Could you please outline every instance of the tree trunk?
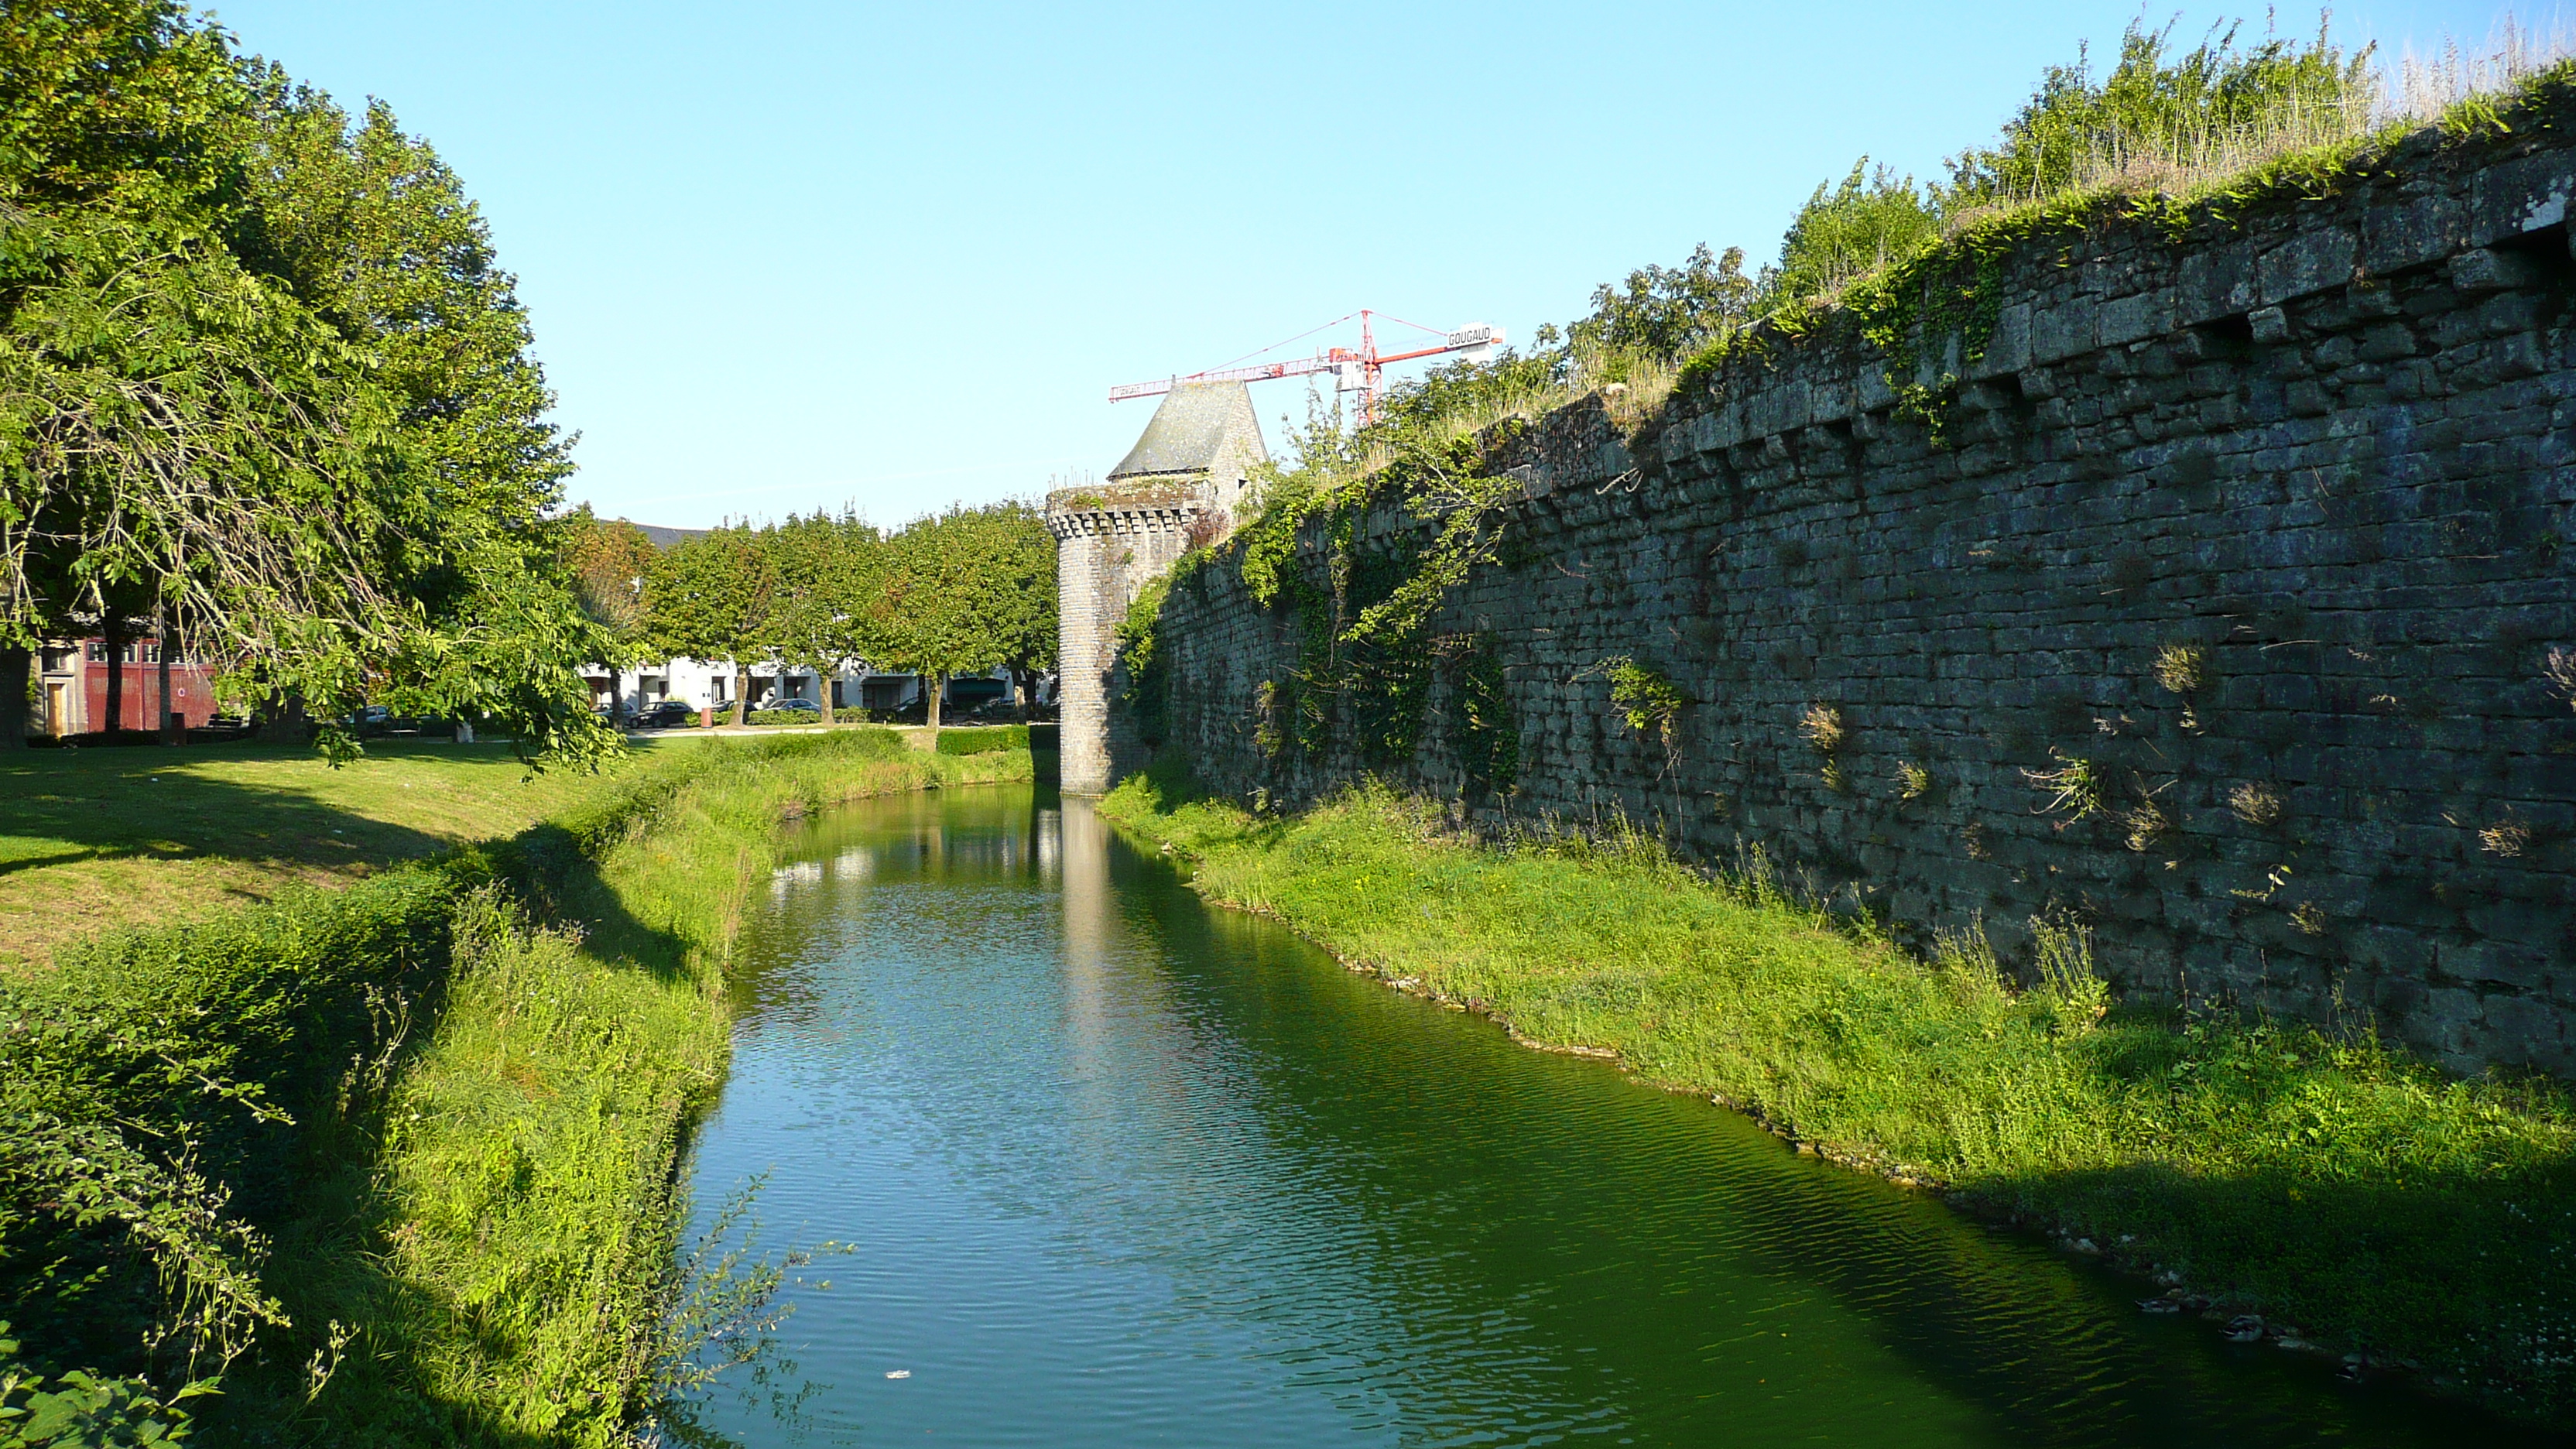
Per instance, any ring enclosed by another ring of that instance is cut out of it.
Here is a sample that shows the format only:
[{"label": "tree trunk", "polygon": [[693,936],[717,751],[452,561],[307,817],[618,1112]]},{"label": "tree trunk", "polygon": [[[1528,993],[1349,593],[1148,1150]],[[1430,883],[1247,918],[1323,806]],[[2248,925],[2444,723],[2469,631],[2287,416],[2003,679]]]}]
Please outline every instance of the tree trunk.
[{"label": "tree trunk", "polygon": [[945,682],[947,678],[946,671],[924,673],[926,722],[934,748],[940,726]]},{"label": "tree trunk", "polygon": [[828,725],[834,723],[833,680],[818,666],[816,670],[817,698],[821,723]]},{"label": "tree trunk", "polygon": [[751,672],[747,665],[736,664],[736,691],[732,707],[730,723],[737,728],[745,725],[751,682]]},{"label": "tree trunk", "polygon": [[291,744],[310,743],[311,733],[301,692],[291,690],[270,700],[254,730],[254,737],[264,742]]},{"label": "tree trunk", "polygon": [[1034,716],[1036,684],[1036,671],[1009,665],[1009,671],[1012,676],[1019,720],[1024,724],[1031,722]]},{"label": "tree trunk", "polygon": [[626,711],[623,700],[620,668],[612,663],[608,667],[611,698],[609,705],[611,726],[622,726],[626,719]]},{"label": "tree trunk", "polygon": [[158,647],[158,695],[160,716],[156,723],[160,743],[164,746],[179,746],[185,743],[185,722],[178,719],[172,703],[173,655],[176,647],[175,632],[171,626],[166,609],[161,612]]},{"label": "tree trunk", "polygon": [[124,711],[124,672],[122,654],[126,641],[122,625],[115,612],[109,611],[103,624],[103,636],[108,674],[106,682],[104,736],[110,742],[125,728]]},{"label": "tree trunk", "polygon": [[0,750],[24,748],[26,742],[33,664],[33,652],[24,648],[0,648]]}]

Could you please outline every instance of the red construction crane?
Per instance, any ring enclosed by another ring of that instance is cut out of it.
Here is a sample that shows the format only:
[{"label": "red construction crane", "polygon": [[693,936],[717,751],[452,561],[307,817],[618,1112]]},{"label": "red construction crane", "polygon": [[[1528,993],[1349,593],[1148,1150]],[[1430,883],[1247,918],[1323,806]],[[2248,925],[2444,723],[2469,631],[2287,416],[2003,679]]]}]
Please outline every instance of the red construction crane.
[{"label": "red construction crane", "polygon": [[1361,344],[1356,351],[1336,346],[1319,350],[1310,357],[1248,366],[1229,366],[1189,375],[1114,386],[1109,391],[1110,402],[1164,394],[1183,383],[1263,380],[1331,372],[1338,376],[1338,391],[1361,393],[1361,422],[1373,422],[1384,367],[1397,362],[1450,353],[1467,353],[1470,360],[1482,361],[1506,340],[1502,329],[1478,322],[1447,332],[1389,317],[1393,320],[1443,340],[1437,345],[1390,353],[1376,351],[1371,318],[1381,315],[1365,309],[1299,335],[1308,336],[1356,317],[1361,325]]}]

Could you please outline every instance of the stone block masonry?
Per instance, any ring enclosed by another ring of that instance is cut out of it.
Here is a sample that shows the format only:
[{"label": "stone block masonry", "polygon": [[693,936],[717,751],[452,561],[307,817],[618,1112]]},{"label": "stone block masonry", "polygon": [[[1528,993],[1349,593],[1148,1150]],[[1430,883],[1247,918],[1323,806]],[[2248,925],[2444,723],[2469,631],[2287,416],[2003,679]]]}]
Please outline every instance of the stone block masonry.
[{"label": "stone block masonry", "polygon": [[[1099,795],[1109,788],[1116,774],[1110,703],[1118,624],[1145,585],[1168,572],[1185,550],[1190,523],[1204,511],[1200,500],[1176,490],[1123,488],[1107,495],[1095,489],[1071,499],[1051,496],[1047,519],[1058,540],[1061,789],[1075,795]],[[1132,745],[1125,752],[1127,769],[1134,769],[1141,759]]]},{"label": "stone block masonry", "polygon": [[[2262,197],[2174,232],[2109,212],[2032,235],[1989,268],[1977,320],[1910,348],[1940,400],[1928,411],[1902,405],[1907,377],[1845,311],[1739,351],[1630,434],[1590,399],[1488,442],[1485,468],[1518,481],[1492,558],[1448,594],[1425,652],[1420,726],[1392,753],[1347,696],[1312,699],[1313,619],[1254,601],[1229,544],[1176,585],[1160,617],[1158,717],[1124,727],[1165,737],[1217,789],[1295,803],[1371,772],[1449,798],[1480,828],[1629,819],[1718,864],[1750,847],[1918,939],[1981,921],[2010,959],[2026,960],[2028,920],[2055,913],[2092,922],[2100,959],[2128,993],[2328,1018],[2359,1015],[2463,1070],[2500,1062],[2576,1073],[2576,663],[2552,650],[2576,647],[2576,384],[2567,201],[2576,191],[2576,127],[2553,111],[2501,138],[2412,138],[2319,197]],[[1394,504],[1301,535],[1294,565],[1355,615],[1365,581],[1428,549],[1440,523]],[[1612,707],[1609,662],[1625,656],[1669,679],[1683,696],[1670,745]],[[1475,668],[1515,747],[1506,781],[1462,758],[1461,721]],[[1292,698],[1321,728],[1279,718]]]},{"label": "stone block masonry", "polygon": [[1060,788],[1074,795],[1101,795],[1121,769],[1136,769],[1150,754],[1135,730],[1111,715],[1119,627],[1131,605],[1193,545],[1204,546],[1225,536],[1254,471],[1268,458],[1246,387],[1235,383],[1177,383],[1167,392],[1136,444],[1102,485],[1057,490],[1047,497],[1046,517],[1059,544]]}]

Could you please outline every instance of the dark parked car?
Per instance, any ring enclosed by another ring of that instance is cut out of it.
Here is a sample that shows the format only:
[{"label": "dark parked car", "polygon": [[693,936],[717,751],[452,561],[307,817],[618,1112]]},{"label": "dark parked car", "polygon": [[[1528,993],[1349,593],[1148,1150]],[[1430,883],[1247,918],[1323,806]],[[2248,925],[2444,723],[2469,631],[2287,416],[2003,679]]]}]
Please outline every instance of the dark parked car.
[{"label": "dark parked car", "polygon": [[817,701],[803,698],[772,699],[759,708],[769,711],[791,711],[812,714],[819,719],[821,711]]},{"label": "dark parked car", "polygon": [[682,701],[666,699],[639,715],[636,721],[641,727],[666,728],[683,727],[695,723],[698,717],[698,711]]}]

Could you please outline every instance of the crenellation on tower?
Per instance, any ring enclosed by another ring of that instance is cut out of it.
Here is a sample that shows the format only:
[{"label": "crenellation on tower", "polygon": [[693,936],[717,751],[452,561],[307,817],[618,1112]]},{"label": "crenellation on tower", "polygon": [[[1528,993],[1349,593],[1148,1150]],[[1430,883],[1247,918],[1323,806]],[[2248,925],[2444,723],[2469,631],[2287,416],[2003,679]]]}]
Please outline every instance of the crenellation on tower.
[{"label": "crenellation on tower", "polygon": [[[1118,624],[1143,588],[1172,569],[1198,532],[1201,544],[1231,532],[1236,507],[1250,490],[1252,471],[1268,457],[1246,386],[1236,383],[1178,384],[1167,394],[1137,442],[1103,484],[1057,490],[1046,498],[1046,517],[1059,545],[1061,753],[1062,791],[1075,795],[1105,794],[1121,771],[1139,766],[1136,748],[1113,739],[1108,703]],[[1213,533],[1200,523],[1214,518]]]}]

